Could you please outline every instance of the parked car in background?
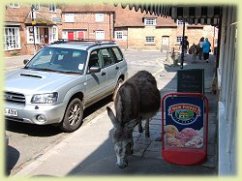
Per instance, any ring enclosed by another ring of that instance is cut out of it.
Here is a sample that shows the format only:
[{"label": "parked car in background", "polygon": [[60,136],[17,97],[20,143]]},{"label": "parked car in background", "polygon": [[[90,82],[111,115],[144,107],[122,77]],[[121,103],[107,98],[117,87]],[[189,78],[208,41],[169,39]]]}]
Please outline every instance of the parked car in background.
[{"label": "parked car in background", "polygon": [[114,93],[115,89],[127,78],[127,63],[119,47],[114,42],[108,41],[101,41],[97,42],[93,41],[59,41],[42,49],[30,60],[25,60],[25,67],[14,71],[8,72],[5,77],[5,120],[42,125],[59,123],[61,129],[67,132],[72,132],[79,128],[82,122],[84,109],[105,97]]}]

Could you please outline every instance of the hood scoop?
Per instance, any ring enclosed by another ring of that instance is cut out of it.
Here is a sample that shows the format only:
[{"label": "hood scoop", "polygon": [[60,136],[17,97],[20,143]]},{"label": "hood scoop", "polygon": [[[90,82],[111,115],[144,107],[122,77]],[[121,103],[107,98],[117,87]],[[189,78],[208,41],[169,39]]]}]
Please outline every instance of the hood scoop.
[{"label": "hood scoop", "polygon": [[20,76],[32,77],[37,78],[42,78],[42,77],[38,75],[28,74],[21,73]]}]

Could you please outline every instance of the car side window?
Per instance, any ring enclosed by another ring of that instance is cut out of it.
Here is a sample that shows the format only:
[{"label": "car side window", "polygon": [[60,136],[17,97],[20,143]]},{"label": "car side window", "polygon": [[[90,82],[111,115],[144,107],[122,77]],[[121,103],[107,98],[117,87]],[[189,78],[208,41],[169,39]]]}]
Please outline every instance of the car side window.
[{"label": "car side window", "polygon": [[114,53],[116,58],[115,59],[116,64],[117,63],[123,60],[123,56],[120,50],[121,49],[116,48],[118,47],[113,47],[112,49]]},{"label": "car side window", "polygon": [[102,48],[104,49],[100,49],[100,52],[103,59],[103,67],[107,67],[115,63],[114,62],[112,55],[111,57],[111,53],[109,49],[110,48]]},{"label": "car side window", "polygon": [[88,68],[92,67],[93,66],[101,67],[100,64],[99,57],[98,56],[98,52],[95,50],[96,51],[92,51],[89,58]]}]

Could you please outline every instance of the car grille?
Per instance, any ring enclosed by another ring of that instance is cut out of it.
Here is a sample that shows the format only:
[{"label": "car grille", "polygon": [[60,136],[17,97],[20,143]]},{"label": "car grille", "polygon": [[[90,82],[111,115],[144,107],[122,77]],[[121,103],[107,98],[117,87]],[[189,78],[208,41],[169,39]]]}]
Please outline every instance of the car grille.
[{"label": "car grille", "polygon": [[25,96],[23,94],[10,92],[5,92],[4,99],[5,97],[5,101],[9,102],[20,103],[25,104]]}]

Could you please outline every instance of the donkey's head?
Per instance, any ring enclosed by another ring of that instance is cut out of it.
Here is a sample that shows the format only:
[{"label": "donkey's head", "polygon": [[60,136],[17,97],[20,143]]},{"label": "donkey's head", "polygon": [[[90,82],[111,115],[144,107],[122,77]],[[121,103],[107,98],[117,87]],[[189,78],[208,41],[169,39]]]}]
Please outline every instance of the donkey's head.
[{"label": "donkey's head", "polygon": [[116,154],[117,160],[117,165],[121,168],[125,168],[128,164],[127,155],[131,154],[132,152],[133,143],[132,132],[136,124],[136,120],[132,120],[124,124],[120,120],[116,118],[112,110],[108,107],[107,106],[107,111],[108,115],[112,122],[114,127],[114,130],[112,134],[113,141],[114,145],[114,149]]}]

